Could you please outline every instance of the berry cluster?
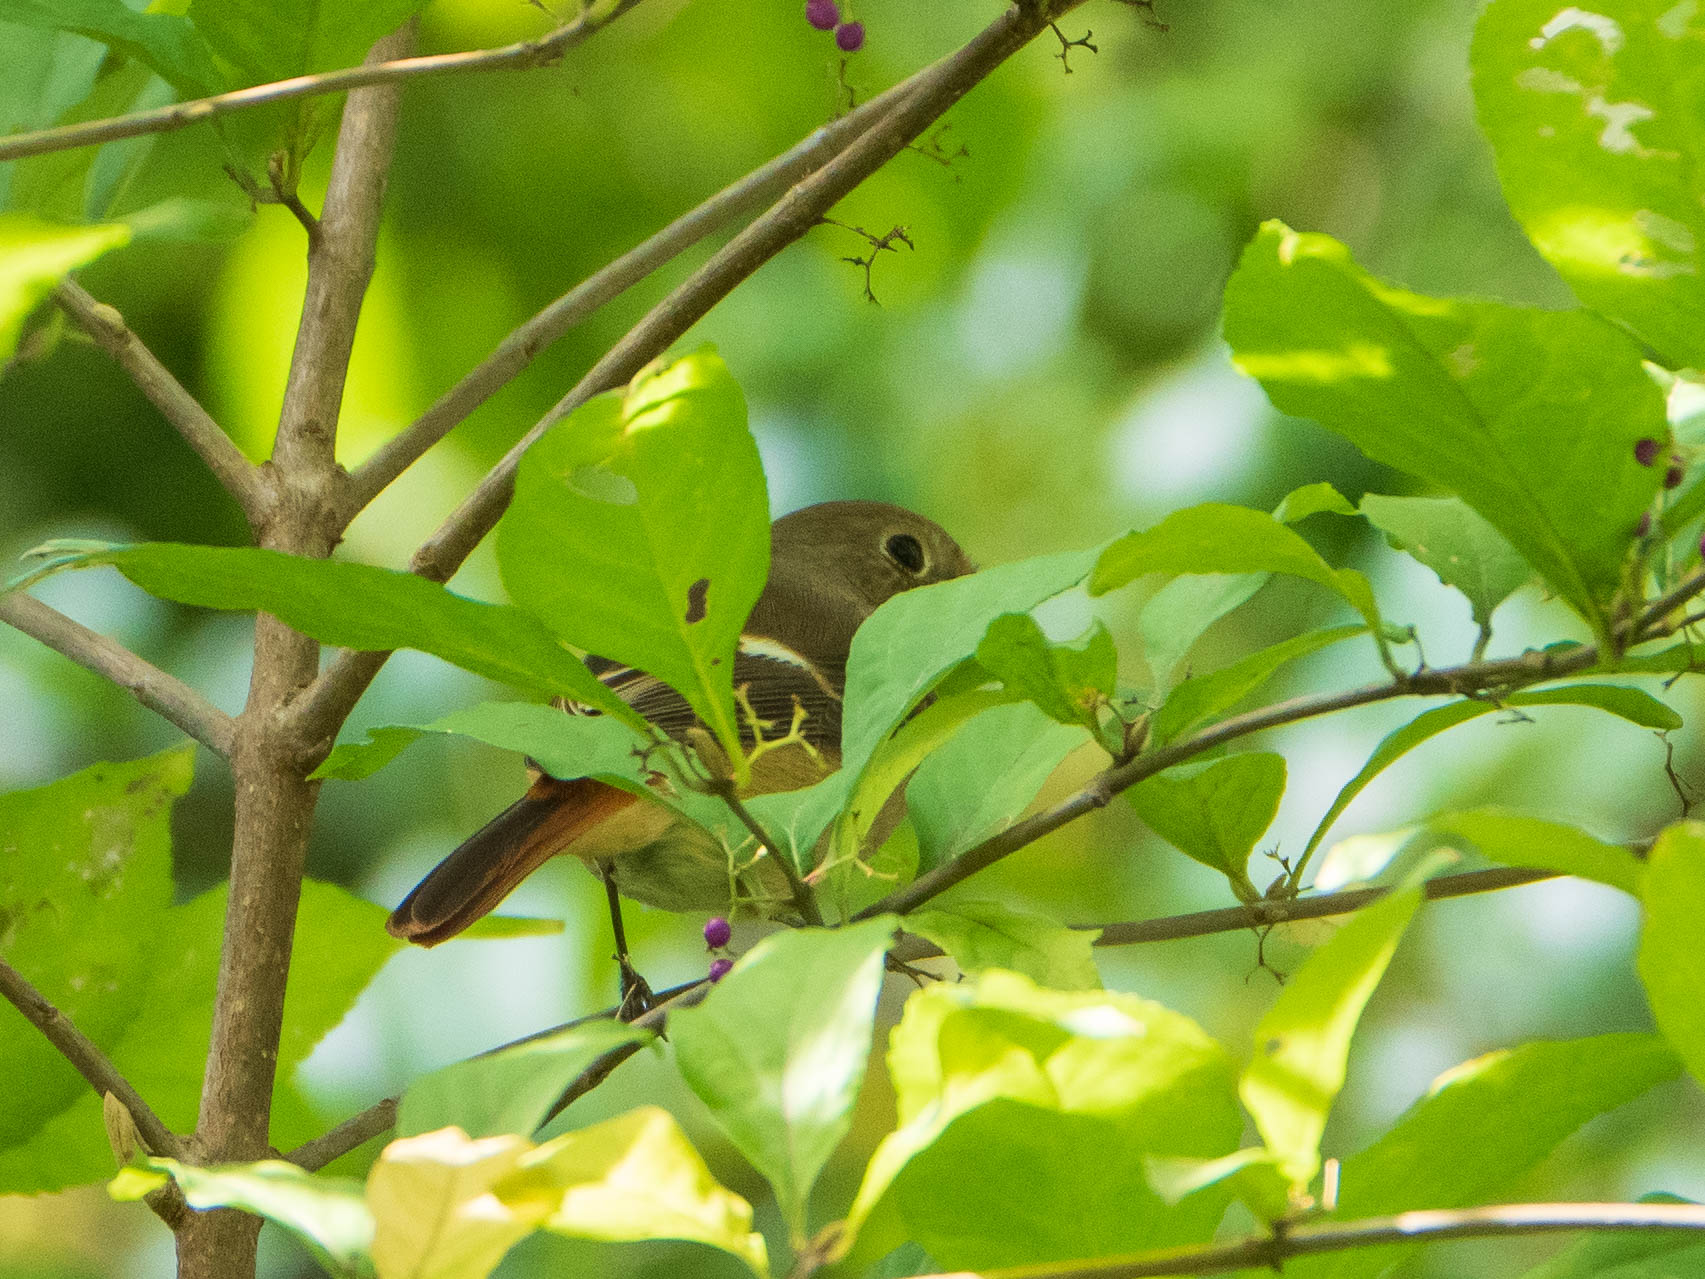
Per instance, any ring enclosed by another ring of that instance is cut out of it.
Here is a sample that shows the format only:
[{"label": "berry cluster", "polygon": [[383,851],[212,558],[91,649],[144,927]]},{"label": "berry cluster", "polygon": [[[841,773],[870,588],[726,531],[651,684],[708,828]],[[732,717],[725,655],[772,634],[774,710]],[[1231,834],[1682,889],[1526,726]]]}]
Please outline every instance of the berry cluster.
[{"label": "berry cluster", "polygon": [[[1680,486],[1686,476],[1686,466],[1681,454],[1672,451],[1665,460],[1663,485],[1666,490],[1672,490]],[[1636,442],[1633,450],[1635,459],[1640,465],[1650,467],[1658,461],[1663,450],[1663,442],[1652,438],[1642,438]],[[1652,531],[1653,521],[1651,512],[1643,513],[1636,529],[1637,538],[1645,538]],[[1705,556],[1705,539],[1701,539],[1701,553]]]},{"label": "berry cluster", "polygon": [[814,28],[825,31],[834,30],[836,46],[844,53],[856,52],[863,47],[865,35],[863,23],[855,20],[843,22],[838,0],[807,0],[805,11],[807,21]]},{"label": "berry cluster", "polygon": [[[728,946],[732,936],[731,925],[725,917],[718,916],[708,920],[704,928],[704,938],[708,948],[713,951],[721,950]],[[708,972],[709,981],[718,982],[733,966],[733,960],[725,956],[720,956],[712,960]]]}]

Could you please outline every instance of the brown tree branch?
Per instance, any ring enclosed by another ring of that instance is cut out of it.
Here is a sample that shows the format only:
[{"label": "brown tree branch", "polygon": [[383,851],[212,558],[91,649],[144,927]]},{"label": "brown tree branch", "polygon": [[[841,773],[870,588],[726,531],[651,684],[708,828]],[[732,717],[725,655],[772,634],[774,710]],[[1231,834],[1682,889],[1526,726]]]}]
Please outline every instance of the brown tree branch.
[{"label": "brown tree branch", "polygon": [[55,297],[62,308],[124,371],[201,458],[203,462],[239,504],[253,528],[264,515],[267,495],[261,472],[244,455],[212,417],[126,325],[119,311],[98,301],[68,276],[57,287]]},{"label": "brown tree branch", "polygon": [[[284,999],[308,840],[320,784],[307,780],[302,746],[279,714],[290,698],[314,678],[319,646],[264,613],[256,619],[253,675],[233,746],[236,799],[230,886],[208,1058],[195,1144],[201,1162],[246,1161],[265,1157]],[[400,88],[394,84],[354,91],[343,112],[319,233],[310,240],[308,281],[274,451],[268,466],[277,494],[256,534],[262,547],[325,558],[339,537],[343,473],[334,460],[335,435],[349,355],[373,262],[382,199],[394,145]],[[178,1233],[179,1279],[219,1279],[253,1272],[259,1218],[223,1210],[188,1216]],[[367,61],[376,64],[409,52],[415,36],[413,22],[376,44]]]},{"label": "brown tree branch", "polygon": [[[1106,806],[1112,798],[1149,777],[1225,743],[1269,728],[1398,697],[1480,694],[1506,692],[1587,670],[1600,662],[1599,647],[1585,643],[1563,653],[1530,650],[1516,657],[1469,663],[1451,668],[1427,669],[1383,683],[1332,693],[1304,696],[1225,719],[1185,739],[1142,754],[1104,770],[1075,794],[987,839],[855,915],[858,920],[882,913],[907,913],[1005,857],[1091,811]],[[1618,641],[1630,646],[1673,633],[1678,624],[1660,621],[1705,588],[1705,573],[1693,577],[1644,609],[1638,619],[1618,629]]]},{"label": "brown tree branch", "polygon": [[143,659],[113,639],[93,631],[22,591],[0,595],[0,620],[126,690],[139,701],[221,756],[230,757],[236,721],[211,704],[200,692]]},{"label": "brown tree branch", "polygon": [[587,6],[576,19],[539,38],[498,48],[394,59],[276,81],[122,116],[62,126],[0,138],[0,161],[91,145],[151,133],[167,132],[248,108],[291,99],[330,94],[428,76],[501,69],[524,69],[553,64],[571,49],[636,5],[640,0],[614,0],[601,13]]},{"label": "brown tree branch", "polygon": [[181,1159],[185,1153],[182,1144],[105,1054],[27,980],[5,961],[0,959],[0,995],[10,1002],[65,1058],[89,1084],[98,1096],[114,1095],[130,1113],[149,1153]]},{"label": "brown tree branch", "polygon": [[[1374,1246],[1444,1242],[1457,1239],[1510,1237],[1569,1231],[1674,1231],[1705,1232],[1705,1205],[1662,1203],[1533,1203],[1446,1210],[1422,1210],[1347,1222],[1278,1223],[1273,1231],[1231,1243],[1163,1249],[1119,1259],[1052,1263],[979,1271],[980,1279],[1151,1279],[1158,1276],[1199,1276],[1256,1268],[1280,1271],[1287,1259]],[[928,1276],[924,1279],[969,1279],[962,1273]]]},{"label": "brown tree branch", "polygon": [[[545,431],[595,395],[625,384],[767,261],[810,230],[833,205],[912,142],[961,97],[1059,16],[1085,0],[1061,0],[1049,13],[1039,4],[1014,4],[966,45],[897,86],[894,107],[829,162],[789,190],[770,210],[750,224],[634,326],[502,459],[412,558],[411,570],[433,580],[446,582],[498,520],[509,501],[519,458]],[[347,651],[339,655],[292,708],[291,716],[304,738],[328,747],[331,736],[389,656],[385,653]]]},{"label": "brown tree branch", "polygon": [[490,355],[437,400],[418,420],[387,442],[352,474],[347,515],[352,518],[420,457],[548,348],[598,309],[706,237],[779,197],[790,186],[836,155],[894,105],[909,86],[903,83],[817,130],[785,152],[720,191],[573,288],[507,335]]}]

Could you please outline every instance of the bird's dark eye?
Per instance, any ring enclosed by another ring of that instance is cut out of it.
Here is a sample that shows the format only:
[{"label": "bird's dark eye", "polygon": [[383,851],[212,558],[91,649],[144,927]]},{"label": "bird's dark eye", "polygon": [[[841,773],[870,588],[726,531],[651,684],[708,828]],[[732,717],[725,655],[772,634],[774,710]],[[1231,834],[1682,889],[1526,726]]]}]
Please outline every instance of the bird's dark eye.
[{"label": "bird's dark eye", "polygon": [[918,539],[910,534],[901,533],[890,536],[884,544],[885,551],[892,559],[913,574],[922,574],[926,565],[926,558],[924,550]]}]

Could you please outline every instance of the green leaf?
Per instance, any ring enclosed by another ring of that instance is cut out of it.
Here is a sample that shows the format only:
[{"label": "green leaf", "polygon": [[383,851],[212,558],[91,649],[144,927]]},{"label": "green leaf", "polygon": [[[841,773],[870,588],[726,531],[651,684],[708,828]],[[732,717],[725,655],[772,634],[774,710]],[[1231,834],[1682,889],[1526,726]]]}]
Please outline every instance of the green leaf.
[{"label": "green leaf", "polygon": [[1368,457],[1453,492],[1496,527],[1602,638],[1609,628],[1608,606],[1619,587],[1637,523],[1658,492],[1662,469],[1638,465],[1633,450],[1639,438],[1667,438],[1663,394],[1642,367],[1640,346],[1610,324],[1584,312],[1549,312],[1410,294],[1376,280],[1354,264],[1345,248],[1330,237],[1297,233],[1269,221],[1249,247],[1226,290],[1225,332],[1241,369],[1259,379],[1280,410],[1313,418],[1357,445]]},{"label": "green leaf", "polygon": [[807,1236],[806,1212],[811,1186],[852,1123],[852,1109],[865,1073],[885,955],[896,931],[893,917],[880,917],[834,930],[798,930],[771,935],[741,957],[700,1006],[671,1015],[669,1031],[682,1075],[735,1145],[773,1186],[785,1221],[796,1241]]},{"label": "green leaf", "polygon": [[235,239],[248,230],[255,220],[255,212],[246,205],[226,201],[172,197],[121,216],[117,220],[131,229],[135,242],[142,244],[180,243],[224,243]]},{"label": "green leaf", "polygon": [[740,754],[733,696],[733,657],[740,632],[764,585],[770,564],[768,502],[758,450],[748,428],[744,399],[721,359],[707,349],[635,379],[629,388],[590,401],[529,448],[517,472],[515,497],[497,528],[497,554],[505,586],[514,600],[578,647],[646,671],[679,691],[734,758]]},{"label": "green leaf", "polygon": [[1174,688],[1151,721],[1151,742],[1162,746],[1233,706],[1267,682],[1284,665],[1366,631],[1364,625],[1348,625],[1306,633],[1262,649],[1216,671],[1184,680]]},{"label": "green leaf", "polygon": [[1099,933],[1095,930],[1068,928],[1038,914],[989,901],[956,902],[951,908],[922,911],[906,916],[905,929],[936,944],[966,974],[993,968],[1017,971],[1046,987],[1062,990],[1101,989],[1101,980],[1093,958],[1093,944]]},{"label": "green leaf", "polygon": [[1673,710],[1641,690],[1617,685],[1583,684],[1511,693],[1496,703],[1475,699],[1466,699],[1430,709],[1383,739],[1360,771],[1341,790],[1311,836],[1303,853],[1305,861],[1343,811],[1373,779],[1406,753],[1445,730],[1499,709],[1546,705],[1576,705],[1593,707],[1655,731],[1669,731],[1681,726],[1681,718]]},{"label": "green leaf", "polygon": [[1644,896],[1644,919],[1639,946],[1638,967],[1657,1025],[1697,1080],[1705,1081],[1705,952],[1700,945],[1701,920],[1705,920],[1705,824],[1683,821],[1664,830],[1650,853]]},{"label": "green leaf", "polygon": [[453,1126],[475,1138],[510,1133],[528,1136],[538,1128],[569,1084],[596,1060],[617,1047],[654,1038],[653,1033],[618,1022],[594,1022],[444,1067],[417,1079],[404,1094],[398,1110],[396,1135],[406,1137]]},{"label": "green leaf", "polygon": [[[1487,1202],[1510,1192],[1517,1181],[1587,1121],[1620,1106],[1680,1072],[1674,1056],[1656,1036],[1624,1033],[1566,1041],[1539,1041],[1485,1055],[1447,1071],[1391,1129],[1366,1149],[1342,1162],[1336,1218],[1346,1220],[1423,1209],[1446,1209]],[[1297,1260],[1296,1273],[1304,1279],[1373,1279],[1414,1249],[1397,1245]]]},{"label": "green leaf", "polygon": [[954,737],[928,755],[907,784],[906,802],[919,842],[919,870],[932,869],[1011,825],[1067,755],[1089,740],[1083,728],[1052,721],[1033,704],[1026,702],[991,708],[963,727]]},{"label": "green leaf", "polygon": [[[1698,1231],[1605,1232],[1587,1233],[1545,1263],[1524,1273],[1520,1279],[1682,1279],[1686,1276],[1705,1273],[1705,1243],[1699,1243]],[[1640,1196],[1640,1203],[1689,1203],[1693,1201],[1661,1192]]]},{"label": "green leaf", "polygon": [[26,318],[68,273],[129,242],[132,231],[121,223],[86,226],[57,226],[26,214],[0,213],[0,366],[15,354]]},{"label": "green leaf", "polygon": [[190,0],[189,17],[216,53],[243,70],[250,84],[360,64],[372,43],[395,29],[424,6],[424,0],[370,0],[355,6],[328,6],[316,0]]},{"label": "green leaf", "polygon": [[532,1211],[541,1203],[552,1206],[541,1227],[571,1237],[616,1242],[656,1239],[688,1240],[721,1249],[739,1258],[761,1279],[769,1273],[763,1236],[752,1231],[752,1208],[743,1198],[719,1186],[671,1115],[659,1108],[647,1105],[580,1131],[568,1133],[524,1156],[516,1169],[492,1188],[499,1203]]},{"label": "green leaf", "polygon": [[855,1247],[852,1260],[879,1258],[904,1238],[919,1242],[943,1269],[973,1269],[1112,1254],[1210,1238],[1231,1192],[1168,1203],[1149,1185],[1147,1167],[1154,1156],[1212,1158],[1232,1152],[1241,1128],[1228,1055],[1192,1021],[1151,1001],[1112,992],[1052,992],[1017,974],[992,970],[957,984],[933,984],[911,995],[890,1043],[889,1068],[895,1084],[899,1126],[874,1153],[848,1219],[844,1245]]},{"label": "green leaf", "polygon": [[[334,1276],[365,1277],[375,1274],[369,1255],[375,1225],[365,1202],[362,1184],[357,1180],[311,1174],[294,1164],[281,1160],[200,1167],[165,1158],[147,1159],[147,1166],[170,1175],[178,1184],[189,1207],[200,1210],[222,1207],[241,1208],[282,1226],[308,1247],[318,1261]],[[140,1198],[150,1186],[131,1175],[114,1180],[111,1192],[116,1199]]]},{"label": "green leaf", "polygon": [[1174,577],[1145,601],[1139,620],[1142,650],[1158,689],[1171,688],[1175,671],[1198,640],[1215,622],[1250,599],[1269,579],[1269,573],[1210,573]]},{"label": "green leaf", "polygon": [[1543,0],[1500,0],[1482,12],[1470,57],[1480,125],[1491,143],[1506,198],[1530,238],[1585,304],[1627,324],[1675,367],[1705,365],[1705,213],[1700,204],[1698,175],[1705,167],[1705,128],[1699,106],[1705,75],[1705,13],[1663,0],[1623,0],[1598,12],[1562,9]]},{"label": "green leaf", "polygon": [[1320,1142],[1330,1110],[1343,1084],[1351,1039],[1362,1012],[1389,963],[1422,897],[1418,886],[1398,891],[1358,913],[1296,971],[1254,1031],[1254,1053],[1240,1080],[1239,1093],[1269,1149],[1296,1188],[1305,1190],[1321,1167]]},{"label": "green leaf", "polygon": [[1099,621],[1075,644],[1052,644],[1036,621],[1027,612],[1002,615],[992,623],[975,651],[978,663],[1016,695],[1030,701],[1059,723],[1080,725],[1094,732],[1099,728],[1098,708],[1112,698],[1116,685],[1116,654],[1110,631]]},{"label": "green leaf", "polygon": [[1428,820],[1426,830],[1464,841],[1488,860],[1507,865],[1553,870],[1609,885],[1637,897],[1642,896],[1647,867],[1629,848],[1601,841],[1575,827],[1494,808],[1443,813]]},{"label": "green leaf", "polygon": [[1500,603],[1532,577],[1532,569],[1497,530],[1458,498],[1393,497],[1370,494],[1363,497],[1359,513],[1385,534],[1393,547],[1408,553],[1468,598],[1475,623],[1485,631],[1490,630],[1491,616]]},{"label": "green leaf", "polygon": [[[60,223],[76,223],[103,215],[106,210],[91,208],[86,194],[89,176],[100,149],[82,146],[20,159],[13,164],[9,202],[12,209]],[[153,76],[149,68],[138,60],[104,64],[96,73],[94,84],[84,98],[55,119],[56,127],[121,115],[130,109]],[[0,0],[0,13],[4,13],[7,0]],[[124,14],[136,17],[126,8]]]},{"label": "green leaf", "polygon": [[184,604],[233,611],[265,611],[320,642],[366,651],[415,648],[492,679],[549,696],[565,696],[639,723],[638,717],[587,670],[580,660],[537,620],[522,609],[471,600],[416,575],[360,564],[294,556],[264,549],[146,543],[124,546],[96,543],[49,543],[38,551],[47,561],[29,580],[54,571],[111,565],[148,593]]},{"label": "green leaf", "polygon": [[104,43],[117,54],[143,62],[185,96],[206,96],[224,87],[224,81],[215,68],[207,44],[190,21],[181,15],[150,11],[138,12],[118,0],[0,0],[0,21],[25,26],[72,32]]},{"label": "green leaf", "polygon": [[1286,786],[1286,770],[1283,755],[1251,751],[1212,761],[1180,765],[1156,774],[1126,792],[1144,823],[1191,858],[1225,874],[1240,899],[1251,902],[1259,895],[1247,875],[1247,862],[1256,842],[1271,824]]},{"label": "green leaf", "polygon": [[[135,977],[145,969],[158,943],[151,941],[171,903],[170,813],[172,800],[186,792],[192,777],[193,749],[185,746],[133,762],[97,764],[54,783],[0,797],[0,954],[97,1045],[108,1047],[144,1012],[145,987]],[[76,1100],[89,1092],[88,1085],[9,1003],[0,1003],[0,1078],[31,1081],[27,1089],[10,1089],[0,1116],[0,1150],[21,1146]],[[6,1161],[0,1157],[0,1190],[32,1188],[6,1175]],[[111,1175],[110,1155],[92,1175]]]},{"label": "green leaf", "polygon": [[1264,511],[1218,503],[1208,503],[1172,513],[1150,529],[1133,532],[1113,542],[1100,557],[1091,576],[1090,594],[1101,595],[1151,573],[1219,574],[1280,573],[1316,582],[1341,595],[1376,631],[1380,620],[1369,583],[1358,571],[1332,569],[1302,537]]},{"label": "green leaf", "polygon": [[1274,518],[1286,524],[1294,524],[1315,514],[1328,513],[1351,517],[1357,514],[1357,508],[1330,483],[1323,481],[1300,487],[1287,495],[1273,511]]}]

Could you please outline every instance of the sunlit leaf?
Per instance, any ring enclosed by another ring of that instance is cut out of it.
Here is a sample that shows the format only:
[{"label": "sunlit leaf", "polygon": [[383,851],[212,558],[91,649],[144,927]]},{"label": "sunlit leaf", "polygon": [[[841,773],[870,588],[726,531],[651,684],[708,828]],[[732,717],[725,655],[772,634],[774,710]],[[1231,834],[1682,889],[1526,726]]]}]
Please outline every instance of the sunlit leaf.
[{"label": "sunlit leaf", "polygon": [[1626,0],[1587,9],[1560,6],[1547,0],[1498,0],[1484,11],[1476,27],[1471,60],[1479,121],[1491,144],[1507,201],[1529,237],[1586,304],[1627,324],[1676,367],[1705,365],[1705,212],[1700,203],[1699,174],[1705,166],[1705,123],[1698,108],[1705,75],[1705,12],[1670,0]]},{"label": "sunlit leaf", "polygon": [[938,945],[966,974],[994,968],[1020,972],[1045,987],[1063,990],[1100,989],[1100,977],[1093,958],[1093,944],[1098,934],[1095,930],[1068,928],[1036,913],[989,901],[958,901],[951,908],[922,911],[906,916],[905,929]]},{"label": "sunlit leaf", "polygon": [[1270,221],[1251,244],[1227,287],[1225,329],[1239,367],[1259,380],[1278,409],[1317,420],[1374,459],[1453,492],[1493,525],[1602,637],[1640,517],[1657,493],[1663,469],[1639,465],[1633,449],[1640,438],[1667,438],[1663,394],[1642,367],[1640,346],[1609,323],[1583,312],[1544,311],[1416,295],[1378,281],[1355,265],[1344,246],[1326,236],[1297,233]]},{"label": "sunlit leaf", "polygon": [[545,1201],[516,1205],[499,1201],[492,1192],[535,1148],[529,1140],[513,1134],[472,1140],[454,1127],[390,1142],[384,1149],[369,1173],[364,1199],[373,1223],[371,1254],[381,1279],[482,1279],[492,1271],[512,1245],[538,1227],[551,1211]]},{"label": "sunlit leaf", "polygon": [[1297,1188],[1306,1188],[1320,1169],[1320,1143],[1328,1115],[1344,1081],[1351,1040],[1360,1017],[1422,898],[1419,887],[1397,891],[1355,915],[1293,974],[1253,1034],[1254,1054],[1240,1081],[1239,1093],[1280,1168]]},{"label": "sunlit leaf", "polygon": [[131,241],[131,230],[120,223],[85,226],[58,226],[25,214],[0,213],[0,365],[16,352],[25,319],[68,273]]},{"label": "sunlit leaf", "polygon": [[1439,814],[1428,821],[1425,828],[1449,839],[1463,841],[1489,860],[1507,865],[1553,870],[1610,885],[1637,897],[1642,896],[1647,864],[1628,848],[1599,840],[1576,827],[1497,809],[1477,809]]},{"label": "sunlit leaf", "polygon": [[865,1073],[885,955],[894,935],[895,921],[889,916],[833,930],[795,930],[769,936],[742,957],[700,1006],[672,1014],[668,1030],[682,1075],[735,1145],[770,1182],[794,1238],[805,1237],[808,1194],[825,1162],[852,1125],[852,1108]]},{"label": "sunlit leaf", "polygon": [[444,1067],[417,1079],[404,1094],[399,1105],[396,1132],[402,1138],[453,1126],[474,1138],[511,1133],[529,1136],[544,1122],[553,1104],[578,1075],[611,1049],[652,1038],[651,1032],[618,1022],[594,1022]]},{"label": "sunlit leaf", "polygon": [[942,1268],[978,1268],[1104,1255],[1209,1238],[1231,1194],[1227,1188],[1171,1206],[1149,1183],[1148,1164],[1154,1156],[1212,1158],[1231,1153],[1241,1127],[1228,1055],[1192,1021],[1150,1001],[1119,993],[1046,991],[1018,974],[993,970],[957,984],[933,984],[913,994],[890,1043],[889,1067],[896,1088],[900,1127],[876,1150],[851,1212],[844,1241],[855,1261],[879,1257],[907,1237],[920,1243]]},{"label": "sunlit leaf", "polygon": [[1639,970],[1656,1023],[1697,1080],[1705,1081],[1705,948],[1700,947],[1701,921],[1705,919],[1705,824],[1684,821],[1664,830],[1651,851],[1643,895],[1644,917],[1638,959]]},{"label": "sunlit leaf", "polygon": [[745,401],[722,360],[707,349],[637,378],[628,389],[592,399],[527,450],[517,474],[515,498],[497,527],[497,552],[505,586],[512,597],[572,644],[647,672],[679,691],[732,755],[738,754],[739,736],[733,694],[733,659],[738,636],[768,577],[770,543],[768,501],[756,444],[747,426]]},{"label": "sunlit leaf", "polygon": [[1286,769],[1283,755],[1251,751],[1212,761],[1184,764],[1149,777],[1127,792],[1130,801],[1147,826],[1191,858],[1225,874],[1239,897],[1248,902],[1259,895],[1247,876],[1247,862],[1256,842],[1272,822],[1285,789]]},{"label": "sunlit leaf", "polygon": [[1487,630],[1497,605],[1533,577],[1531,568],[1494,527],[1459,499],[1453,498],[1397,497],[1368,494],[1362,498],[1360,513],[1385,534],[1394,547],[1405,551],[1467,597],[1475,623]]}]

